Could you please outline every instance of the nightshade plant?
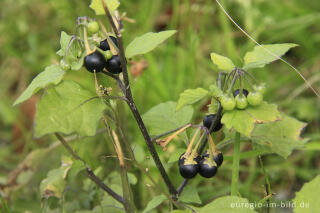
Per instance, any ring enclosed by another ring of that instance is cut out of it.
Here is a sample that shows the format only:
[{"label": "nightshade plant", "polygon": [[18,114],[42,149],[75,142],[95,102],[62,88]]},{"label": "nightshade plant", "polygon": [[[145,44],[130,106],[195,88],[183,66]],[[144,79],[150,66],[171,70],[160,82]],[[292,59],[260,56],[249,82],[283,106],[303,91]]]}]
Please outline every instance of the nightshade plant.
[{"label": "nightshade plant", "polygon": [[[136,38],[124,49],[122,38],[122,18],[117,11],[119,4],[116,0],[105,1],[93,0],[91,6],[98,15],[105,14],[109,22],[108,28],[99,20],[83,17],[77,20],[75,34],[69,35],[65,32],[61,33],[60,43],[61,48],[57,53],[61,58],[60,65],[52,64],[36,77],[13,105],[24,102],[40,89],[46,88],[46,91],[37,104],[37,112],[35,120],[34,137],[40,137],[53,133],[74,159],[64,159],[61,167],[48,173],[48,177],[41,182],[40,189],[44,199],[53,196],[63,200],[64,184],[70,170],[75,174],[85,170],[88,178],[115,200],[106,199],[104,204],[110,205],[111,211],[137,212],[127,169],[126,154],[134,166],[141,170],[150,180],[154,187],[158,188],[163,194],[153,198],[143,212],[151,211],[167,199],[172,209],[180,209],[184,212],[212,212],[222,205],[229,206],[233,202],[249,202],[239,196],[239,177],[240,143],[251,143],[253,155],[258,156],[275,153],[285,158],[296,148],[302,146],[307,140],[299,138],[300,132],[306,124],[279,112],[277,106],[262,98],[268,82],[259,82],[249,70],[262,67],[278,59],[265,52],[264,48],[280,57],[297,44],[277,44],[257,46],[251,51],[245,54],[243,67],[236,67],[230,59],[215,53],[210,54],[212,60],[220,71],[217,81],[208,88],[185,89],[177,102],[160,103],[141,116],[135,104],[130,85],[130,78],[127,68],[127,61],[135,56],[147,53],[176,33],[175,29],[156,33],[148,33]],[[97,135],[100,120],[106,128],[101,132],[107,134],[114,147],[120,168],[119,170],[122,186],[121,190],[112,189],[71,147],[64,136],[74,134],[83,137]],[[217,150],[231,144],[234,148],[232,166],[231,196],[222,197],[202,207],[192,205],[179,198],[184,188],[192,178],[198,178],[197,173],[213,182],[220,167],[224,165],[222,152]],[[130,143],[121,127],[116,110],[119,102],[125,103],[133,114],[152,158],[166,186],[165,191],[138,161]],[[175,140],[179,134],[183,134],[188,146],[184,153],[179,153],[177,159],[180,173],[185,179],[179,187],[173,185],[154,146],[160,145],[165,151],[169,142],[183,140]],[[86,68],[94,77],[95,92],[82,86],[76,80],[64,79],[68,72],[83,72]],[[192,106],[201,100],[211,100],[208,114],[203,121],[203,125],[190,123],[193,112]],[[106,87],[100,84],[101,78],[109,78],[116,83],[113,88]],[[225,138],[215,145],[213,137],[218,132],[225,133]],[[267,197],[272,195],[270,184],[267,180]],[[238,212],[235,208],[229,212]],[[255,212],[252,208],[246,212]]]}]

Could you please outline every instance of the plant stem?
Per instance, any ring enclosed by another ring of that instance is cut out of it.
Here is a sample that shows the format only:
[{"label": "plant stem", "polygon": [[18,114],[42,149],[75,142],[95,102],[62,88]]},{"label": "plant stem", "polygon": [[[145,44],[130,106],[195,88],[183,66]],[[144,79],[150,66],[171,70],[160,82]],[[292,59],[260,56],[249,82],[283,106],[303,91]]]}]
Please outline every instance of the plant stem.
[{"label": "plant stem", "polygon": [[[124,205],[125,209],[127,213],[132,213],[135,211],[135,207],[133,199],[133,197],[130,185],[128,179],[126,166],[124,158],[122,149],[117,134],[112,129],[112,137],[115,149],[119,162],[120,170],[122,185],[123,192],[123,196],[124,202],[128,205]],[[106,125],[106,121],[104,119],[104,121]]]},{"label": "plant stem", "polygon": [[265,196],[269,197],[269,196],[271,197],[267,199],[267,204],[268,202],[267,209],[267,213],[269,213],[269,208],[272,194],[271,193],[271,187],[270,182],[268,176],[264,167],[263,161],[261,155],[259,155],[258,158],[259,158],[259,162],[264,174],[265,180],[265,185],[266,193],[267,195]]},{"label": "plant stem", "polygon": [[234,147],[233,159],[232,172],[232,176],[231,191],[231,195],[234,196],[238,196],[238,186],[239,172],[240,154],[240,133],[236,132],[235,134]]},{"label": "plant stem", "polygon": [[149,134],[142,119],[138,110],[137,109],[131,94],[130,84],[128,75],[127,66],[122,40],[122,36],[120,32],[117,28],[115,24],[111,14],[104,1],[101,0],[103,6],[107,17],[112,28],[116,35],[119,49],[119,53],[121,61],[122,71],[125,88],[124,94],[128,100],[128,105],[132,112],[134,116],[142,134],[145,140],[149,151],[161,175],[169,190],[169,191],[175,201],[177,192],[171,181],[168,176],[161,162],[157,152]]},{"label": "plant stem", "polygon": [[124,205],[125,205],[123,198],[115,192],[110,188],[104,184],[102,180],[101,180],[95,175],[91,169],[83,159],[75,153],[65,140],[60,134],[56,133],[55,134],[58,139],[67,150],[75,159],[79,160],[85,165],[87,173],[87,176],[101,188],[105,191],[116,200]]}]

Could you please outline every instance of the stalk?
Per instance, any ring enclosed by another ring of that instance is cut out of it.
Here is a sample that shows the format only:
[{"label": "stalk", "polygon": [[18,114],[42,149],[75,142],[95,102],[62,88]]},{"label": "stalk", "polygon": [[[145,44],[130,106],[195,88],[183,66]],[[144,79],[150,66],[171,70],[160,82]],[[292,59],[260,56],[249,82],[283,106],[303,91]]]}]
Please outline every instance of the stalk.
[{"label": "stalk", "polygon": [[235,134],[234,147],[233,159],[232,172],[232,176],[231,191],[231,195],[233,196],[237,196],[238,194],[238,185],[239,173],[240,155],[240,133],[236,132]]}]

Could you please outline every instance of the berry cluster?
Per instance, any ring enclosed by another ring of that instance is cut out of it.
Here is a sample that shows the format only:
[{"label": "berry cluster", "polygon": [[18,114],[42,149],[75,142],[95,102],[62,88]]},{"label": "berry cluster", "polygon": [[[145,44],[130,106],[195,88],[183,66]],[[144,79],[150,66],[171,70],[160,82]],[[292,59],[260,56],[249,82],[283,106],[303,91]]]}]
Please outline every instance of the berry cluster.
[{"label": "berry cluster", "polygon": [[[95,73],[101,72],[105,69],[109,72],[113,74],[118,74],[122,72],[122,68],[120,58],[118,54],[118,45],[117,38],[112,35],[106,31],[103,25],[94,20],[87,17],[79,17],[77,21],[77,29],[83,29],[83,33],[79,30],[79,35],[75,34],[71,40],[68,45],[68,51],[75,40],[80,44],[81,53],[79,54],[81,55],[83,51],[83,45],[85,48],[85,56],[83,62],[84,66],[88,71],[92,73],[97,72]],[[61,60],[61,66],[65,69],[69,69],[70,65],[65,60]],[[100,31],[100,24],[102,29]]]},{"label": "berry cluster", "polygon": [[[119,55],[110,55],[110,50],[112,45],[115,45],[118,49],[118,45],[116,37],[112,36],[107,36],[109,37],[105,39],[101,41],[100,40],[99,46],[98,46],[100,50],[97,49],[93,52],[86,55],[84,59],[84,65],[89,72],[101,72],[105,67],[107,71],[108,71],[113,74],[118,74],[122,72],[120,57]],[[94,22],[89,22],[88,27],[87,25],[89,33],[94,34],[99,32],[99,26],[97,22],[93,21]]]},{"label": "berry cluster", "polygon": [[[194,135],[187,149],[187,151],[180,156],[178,163],[181,176],[187,179],[193,178],[199,173],[202,177],[209,178],[213,177],[217,172],[223,161],[223,155],[220,151],[216,150],[213,140],[210,134],[206,131],[204,132],[208,133],[209,149],[201,155],[198,154],[198,146],[201,142],[202,136],[200,138],[195,148],[192,151],[192,146],[199,130]],[[206,116],[203,120],[203,124],[206,129],[211,129],[211,132],[215,132],[221,129],[222,125],[219,117],[215,114],[211,114]],[[215,123],[215,119],[218,119]]]},{"label": "berry cluster", "polygon": [[240,109],[244,109],[249,105],[253,106],[257,106],[261,104],[263,101],[263,95],[264,87],[265,86],[262,85],[258,86],[254,86],[254,90],[249,92],[247,89],[237,89],[234,91],[232,96],[227,94],[224,94],[219,97],[219,100],[223,109],[227,111],[229,111],[235,109],[235,108]]}]

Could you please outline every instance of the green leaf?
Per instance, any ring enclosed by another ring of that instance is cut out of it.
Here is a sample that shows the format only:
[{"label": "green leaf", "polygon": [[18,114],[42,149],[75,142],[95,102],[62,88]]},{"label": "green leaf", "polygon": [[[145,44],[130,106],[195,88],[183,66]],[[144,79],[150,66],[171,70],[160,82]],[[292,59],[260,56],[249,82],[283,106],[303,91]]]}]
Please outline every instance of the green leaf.
[{"label": "green leaf", "polygon": [[197,213],[211,213],[215,212],[224,213],[256,213],[256,211],[254,211],[254,207],[249,203],[247,199],[234,196],[226,196],[218,198],[217,199],[201,208],[196,208]]},{"label": "green leaf", "polygon": [[127,46],[126,51],[126,57],[128,58],[132,58],[133,56],[148,53],[174,34],[176,33],[176,30],[170,30],[166,31],[162,31],[157,33],[149,32],[141,36],[136,38]]},{"label": "green leaf", "polygon": [[72,165],[72,160],[67,160],[69,161],[63,161],[61,167],[53,170],[49,171],[46,178],[41,181],[40,186],[40,191],[43,196],[43,197],[47,198],[53,196],[60,198],[61,198],[62,195],[65,187],[66,182],[65,180],[67,176],[69,170],[71,169]]},{"label": "green leaf", "polygon": [[306,142],[306,140],[301,140],[300,135],[302,130],[306,125],[306,124],[288,116],[282,115],[282,120],[272,123],[268,123],[260,125],[256,125],[253,132],[251,136],[253,142],[256,143],[255,149],[269,152],[276,153],[285,158],[289,156],[293,150],[297,148],[301,148]]},{"label": "green leaf", "polygon": [[155,197],[146,205],[148,206],[144,209],[143,213],[146,213],[150,211],[160,205],[163,201],[167,200],[167,197],[164,195],[160,195]]},{"label": "green leaf", "polygon": [[[82,67],[85,55],[85,52],[83,52],[81,46],[75,40],[69,45],[70,41],[71,41],[72,37],[73,36],[69,35],[63,31],[61,32],[60,43],[60,50],[58,51],[57,52],[58,55],[62,57],[65,62],[66,63],[70,65],[72,70],[78,70]],[[69,47],[69,49],[68,50],[68,45]]]},{"label": "green leaf", "polygon": [[320,212],[319,200],[320,182],[320,175],[316,177],[311,181],[303,185],[302,189],[298,192],[297,191],[296,196],[293,203],[296,205],[294,209],[294,213],[313,213]]},{"label": "green leaf", "polygon": [[50,84],[58,84],[62,79],[65,73],[66,72],[57,65],[51,65],[47,67],[46,67],[44,71],[37,75],[26,89],[18,98],[13,104],[14,106],[23,102],[27,100],[40,89],[46,87]]},{"label": "green leaf", "polygon": [[169,213],[191,213],[193,212],[189,209],[185,209],[187,210],[174,210]]},{"label": "green leaf", "polygon": [[182,107],[186,105],[190,105],[197,102],[207,96],[209,92],[206,90],[202,88],[198,88],[196,89],[188,89],[183,91],[180,95],[176,109],[177,111],[182,108]]},{"label": "green leaf", "polygon": [[181,156],[181,154],[185,152],[186,149],[184,148],[185,149],[181,148],[177,148],[179,149],[173,150],[175,151],[170,154],[170,159],[169,157],[168,163],[173,163],[178,161],[180,156]]},{"label": "green leaf", "polygon": [[96,96],[96,94],[83,88],[75,82],[69,81],[65,81],[55,87],[49,88],[37,104],[37,112],[35,118],[35,137],[40,137],[46,134],[57,132],[60,132],[66,134],[77,133],[81,136],[91,136],[95,135],[99,120],[100,120],[106,105],[99,99],[93,99],[87,102],[84,101]]},{"label": "green leaf", "polygon": [[151,136],[152,135],[158,135],[171,130],[182,126],[190,122],[193,114],[193,108],[190,106],[186,106],[182,108],[178,111],[175,110],[177,104],[174,102],[168,101],[170,102],[162,103],[152,108],[147,112],[143,115],[143,119],[150,131]]},{"label": "green leaf", "polygon": [[228,58],[224,56],[220,55],[216,53],[211,53],[210,56],[211,56],[211,60],[212,60],[214,64],[216,64],[219,69],[227,71],[232,71],[235,67],[235,66],[231,59]]},{"label": "green leaf", "polygon": [[234,128],[237,131],[245,136],[250,138],[252,132],[254,128],[254,124],[257,123],[261,124],[262,123],[271,122],[276,121],[281,119],[281,116],[278,110],[276,105],[264,102],[260,105],[255,107],[250,106],[243,110],[236,109],[232,111],[227,111],[224,113],[221,121],[226,127],[228,129]]},{"label": "green leaf", "polygon": [[56,52],[58,53],[57,54],[60,56],[65,56],[67,52],[67,49],[70,41],[72,37],[72,36],[67,34],[67,33],[63,31],[61,32],[60,41],[60,50]]},{"label": "green leaf", "polygon": [[243,69],[248,70],[246,69],[255,68],[260,68],[265,66],[265,65],[270,63],[278,59],[278,58],[274,56],[269,53],[270,52],[279,57],[283,55],[291,48],[298,46],[297,44],[289,43],[283,43],[285,44],[280,44],[262,45],[264,48],[257,46],[256,45],[252,52],[247,52],[245,56],[244,57],[244,65]]},{"label": "green leaf", "polygon": [[187,185],[184,189],[182,193],[179,197],[179,200],[186,203],[193,203],[200,204],[202,203],[196,188],[195,187],[191,185]]},{"label": "green leaf", "polygon": [[[91,8],[95,11],[96,15],[105,15],[105,13],[101,0],[91,0],[90,8]],[[104,0],[111,14],[118,8],[120,4],[118,0]]]}]

